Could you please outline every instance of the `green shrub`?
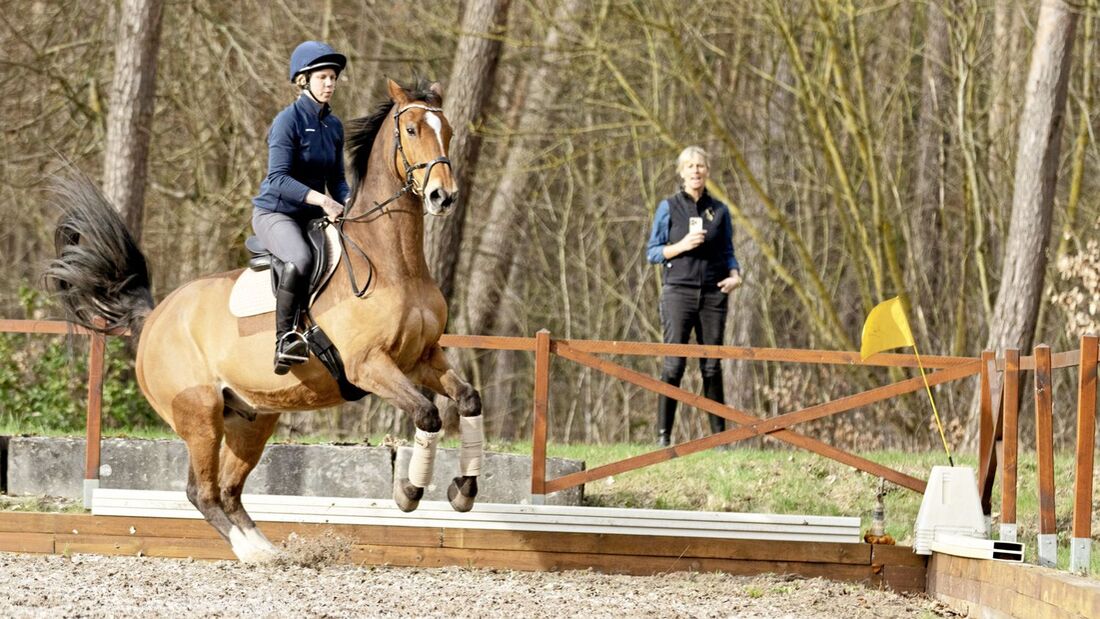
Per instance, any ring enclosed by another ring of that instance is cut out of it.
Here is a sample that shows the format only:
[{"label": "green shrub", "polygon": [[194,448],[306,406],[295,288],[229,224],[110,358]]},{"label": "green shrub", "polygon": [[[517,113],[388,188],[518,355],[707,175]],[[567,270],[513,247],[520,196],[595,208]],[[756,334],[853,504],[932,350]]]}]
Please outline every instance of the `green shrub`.
[{"label": "green shrub", "polygon": [[[66,337],[0,333],[0,424],[21,432],[63,432],[83,429],[86,421],[88,338],[83,336]],[[141,428],[160,423],[140,392],[133,374],[133,361],[123,338],[111,337],[107,339],[106,364],[103,391],[103,428]]]}]

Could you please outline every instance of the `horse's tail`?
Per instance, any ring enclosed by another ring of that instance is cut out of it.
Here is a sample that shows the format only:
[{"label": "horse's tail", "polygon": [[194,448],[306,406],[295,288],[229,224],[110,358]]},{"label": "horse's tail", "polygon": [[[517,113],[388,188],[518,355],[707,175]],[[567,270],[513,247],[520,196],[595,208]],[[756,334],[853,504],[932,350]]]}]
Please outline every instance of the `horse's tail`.
[{"label": "horse's tail", "polygon": [[[69,321],[93,330],[102,332],[128,328],[135,337],[139,334],[145,318],[154,306],[146,260],[119,214],[93,183],[83,176],[70,176],[55,181],[50,202],[62,212],[54,233],[56,256],[46,267],[44,277],[48,288],[59,302]],[[96,323],[96,317],[106,320],[105,325]]]}]

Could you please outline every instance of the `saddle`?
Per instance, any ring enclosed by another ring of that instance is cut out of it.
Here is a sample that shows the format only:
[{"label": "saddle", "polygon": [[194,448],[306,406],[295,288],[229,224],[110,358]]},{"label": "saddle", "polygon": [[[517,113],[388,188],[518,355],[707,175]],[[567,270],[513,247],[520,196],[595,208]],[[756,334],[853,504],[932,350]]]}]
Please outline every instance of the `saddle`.
[{"label": "saddle", "polygon": [[[257,315],[275,311],[275,295],[282,272],[282,262],[267,250],[256,236],[249,236],[245,243],[246,247],[252,254],[247,268],[238,278],[231,292],[229,303],[230,313],[239,318]],[[306,237],[314,258],[314,266],[311,274],[307,308],[311,306],[316,297],[327,283],[338,264],[341,254],[338,231],[324,219],[316,219],[308,223]]]},{"label": "saddle", "polygon": [[[313,320],[309,310],[318,295],[328,283],[339,262],[341,251],[337,228],[321,217],[307,223],[306,238],[312,252],[314,268],[310,276],[308,300],[304,309],[304,335],[311,351],[322,363],[338,383],[341,395],[346,401],[357,401],[368,394],[349,382],[338,350],[321,328]],[[238,317],[254,316],[275,311],[275,294],[281,277],[284,263],[268,251],[256,236],[246,238],[245,246],[252,254],[246,270],[240,275],[231,292],[229,303],[231,313]]]},{"label": "saddle", "polygon": [[[326,240],[325,230],[330,226],[325,219],[314,219],[307,224],[306,239],[313,257],[313,271],[310,275],[309,295],[311,304],[314,296],[327,281],[329,275],[330,257],[326,247]],[[256,235],[246,238],[245,245],[252,255],[248,264],[249,269],[253,271],[271,270],[271,282],[273,295],[277,289],[279,281],[282,275],[283,262],[273,255],[262,243]]]}]

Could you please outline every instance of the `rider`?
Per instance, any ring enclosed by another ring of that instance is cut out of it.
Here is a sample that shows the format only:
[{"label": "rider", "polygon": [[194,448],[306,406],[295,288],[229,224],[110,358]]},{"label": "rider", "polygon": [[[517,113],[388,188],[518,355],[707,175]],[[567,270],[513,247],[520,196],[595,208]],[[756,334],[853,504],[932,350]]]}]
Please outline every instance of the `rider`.
[{"label": "rider", "polygon": [[282,110],[273,120],[268,136],[269,157],[268,172],[253,203],[252,227],[265,247],[284,264],[276,295],[276,325],[275,374],[286,374],[290,366],[308,360],[308,344],[298,328],[299,313],[307,302],[309,279],[312,272],[312,256],[304,234],[307,222],[327,215],[331,220],[342,215],[349,190],[344,171],[343,148],[344,136],[342,122],[331,112],[330,104],[340,72],[346,67],[346,57],[321,41],[305,41],[292,52],[289,65],[289,79],[301,90],[297,100]]}]

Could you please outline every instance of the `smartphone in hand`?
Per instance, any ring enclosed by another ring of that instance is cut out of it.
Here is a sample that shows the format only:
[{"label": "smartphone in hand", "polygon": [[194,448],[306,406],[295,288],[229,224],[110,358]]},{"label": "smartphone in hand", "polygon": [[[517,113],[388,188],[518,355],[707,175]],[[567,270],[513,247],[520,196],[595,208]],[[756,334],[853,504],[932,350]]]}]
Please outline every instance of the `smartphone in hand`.
[{"label": "smartphone in hand", "polygon": [[703,221],[702,217],[690,217],[689,220],[689,233],[699,232],[703,230]]}]

